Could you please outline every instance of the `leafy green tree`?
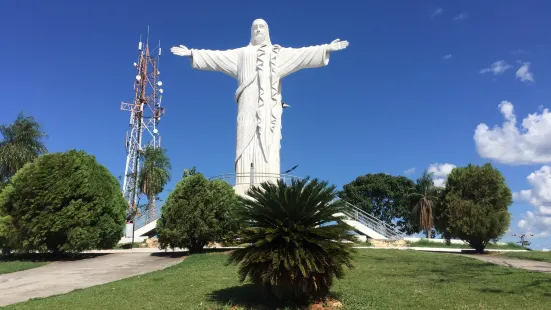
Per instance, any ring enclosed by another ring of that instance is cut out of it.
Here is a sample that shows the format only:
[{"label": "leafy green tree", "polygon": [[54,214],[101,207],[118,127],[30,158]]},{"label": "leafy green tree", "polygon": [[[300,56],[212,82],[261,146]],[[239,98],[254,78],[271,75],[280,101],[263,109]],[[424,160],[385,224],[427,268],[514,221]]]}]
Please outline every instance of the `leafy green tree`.
[{"label": "leafy green tree", "polygon": [[392,221],[397,220],[397,228],[403,232],[408,231],[408,226],[410,222],[409,218],[411,214],[410,199],[408,196],[409,190],[415,186],[414,182],[408,178],[403,176],[394,176],[383,173],[366,174],[343,186],[343,190],[339,194],[340,198],[350,203],[371,214],[390,225],[394,225]]},{"label": "leafy green tree", "polygon": [[9,216],[0,216],[0,248],[4,254],[4,252],[9,252],[10,245],[9,244],[9,231],[11,227],[11,217]]},{"label": "leafy green tree", "polygon": [[13,124],[7,125],[0,125],[0,133],[3,138],[0,142],[0,190],[2,186],[2,183],[6,183],[13,175],[27,163],[32,161],[40,155],[46,153],[47,149],[42,140],[47,135],[42,130],[41,125],[31,116],[25,117],[21,111]]},{"label": "leafy green tree", "polygon": [[147,146],[143,152],[143,164],[138,177],[138,186],[141,193],[146,195],[148,199],[147,211],[151,219],[155,214],[156,205],[155,204],[157,195],[161,193],[166,185],[170,180],[171,177],[170,172],[171,167],[170,160],[166,153],[166,149],[159,148],[155,148],[151,146]]},{"label": "leafy green tree", "polygon": [[240,281],[244,281],[248,277],[253,283],[267,288],[278,297],[285,300],[289,299],[301,302],[323,299],[327,296],[334,277],[340,278],[344,277],[344,267],[352,267],[352,249],[349,244],[340,241],[351,241],[355,240],[353,235],[349,233],[350,228],[339,219],[335,219],[333,215],[343,211],[345,207],[343,200],[336,200],[337,194],[334,186],[328,186],[326,182],[306,179],[302,180],[293,180],[290,186],[279,180],[277,184],[266,182],[257,187],[253,187],[246,193],[250,198],[240,198],[244,205],[240,212],[242,217],[252,222],[252,227],[244,230],[242,234],[242,241],[251,245],[231,252],[230,263],[239,264]]},{"label": "leafy green tree", "polygon": [[422,230],[426,233],[426,238],[431,238],[431,233],[434,226],[434,218],[433,211],[438,201],[440,189],[434,185],[432,173],[425,171],[422,176],[418,178],[411,194],[409,196],[411,199],[413,206],[411,219],[416,218],[416,224],[419,229],[415,232]]},{"label": "leafy green tree", "polygon": [[443,198],[436,222],[438,230],[448,238],[458,238],[465,241],[478,252],[483,252],[489,241],[497,241],[508,229],[510,222],[510,215],[508,208],[512,203],[512,193],[505,183],[503,175],[489,163],[479,166],[470,164],[466,167],[454,168],[448,176],[445,189],[442,194]]},{"label": "leafy green tree", "polygon": [[13,248],[23,251],[54,252],[75,252],[99,248],[109,248],[115,245],[122,236],[125,221],[126,203],[122,195],[117,179],[103,166],[97,163],[95,157],[82,151],[73,150],[63,153],[55,153],[43,155],[19,170],[11,179],[8,185],[0,194],[0,209],[2,214],[10,216],[11,220],[8,238]]},{"label": "leafy green tree", "polygon": [[221,180],[208,181],[202,174],[198,173],[184,178],[178,182],[175,188],[169,195],[162,209],[162,214],[157,223],[158,240],[162,248],[188,248],[191,253],[201,252],[208,242],[216,240],[223,241],[241,227],[236,215],[236,211],[239,206],[239,200],[233,188],[227,183]]}]

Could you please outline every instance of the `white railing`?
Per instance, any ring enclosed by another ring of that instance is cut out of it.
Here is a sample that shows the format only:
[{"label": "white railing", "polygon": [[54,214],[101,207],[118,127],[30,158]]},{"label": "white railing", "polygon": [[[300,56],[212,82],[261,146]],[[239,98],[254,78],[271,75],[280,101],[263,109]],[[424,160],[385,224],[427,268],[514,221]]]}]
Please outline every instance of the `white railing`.
[{"label": "white railing", "polygon": [[140,209],[140,215],[135,218],[134,230],[136,230],[160,218],[161,214],[162,203],[158,201],[156,201],[156,205],[154,209],[148,211],[145,207],[141,208]]},{"label": "white railing", "polygon": [[266,173],[252,172],[250,173],[236,173],[224,174],[216,176],[210,178],[210,180],[223,180],[233,186],[240,185],[258,185],[264,182],[269,181],[274,181],[281,180],[288,185],[293,180],[299,180],[303,178],[288,174]]},{"label": "white railing", "polygon": [[[389,239],[403,239],[404,234],[400,232],[390,225],[380,220],[371,214],[343,200],[346,206],[345,216],[349,219],[357,221]],[[293,180],[298,180],[303,179],[297,176],[286,174],[260,173],[255,173],[237,174],[224,174],[212,177],[210,180],[216,179],[225,181],[233,186],[238,185],[257,185],[269,180],[281,180],[288,185]],[[145,207],[140,209],[140,215],[135,218],[134,231],[160,218],[161,214],[162,203],[158,200],[154,210],[147,211]]]},{"label": "white railing", "polygon": [[385,222],[380,220],[371,214],[345,201],[347,207],[345,212],[343,212],[349,219],[357,221],[378,233],[384,236],[389,239],[403,239],[404,234],[397,230],[393,227]]}]

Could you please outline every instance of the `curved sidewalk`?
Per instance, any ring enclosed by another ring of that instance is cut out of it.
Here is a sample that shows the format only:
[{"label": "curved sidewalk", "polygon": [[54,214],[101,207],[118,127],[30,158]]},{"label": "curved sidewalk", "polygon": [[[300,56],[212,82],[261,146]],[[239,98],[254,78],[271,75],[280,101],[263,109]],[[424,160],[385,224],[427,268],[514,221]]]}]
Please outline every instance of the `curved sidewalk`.
[{"label": "curved sidewalk", "polygon": [[118,280],[166,268],[180,262],[185,258],[181,255],[169,255],[173,253],[166,255],[160,253],[128,252],[121,252],[114,254],[105,254],[78,260],[53,262],[44,266],[17,272],[0,275],[0,306],[26,301],[32,298],[45,297],[66,293],[78,289],[85,288]]},{"label": "curved sidewalk", "polygon": [[466,256],[483,261],[491,263],[498,265],[510,267],[523,269],[531,271],[542,272],[547,273],[551,273],[551,263],[531,260],[506,258],[504,257],[493,255],[466,255]]}]

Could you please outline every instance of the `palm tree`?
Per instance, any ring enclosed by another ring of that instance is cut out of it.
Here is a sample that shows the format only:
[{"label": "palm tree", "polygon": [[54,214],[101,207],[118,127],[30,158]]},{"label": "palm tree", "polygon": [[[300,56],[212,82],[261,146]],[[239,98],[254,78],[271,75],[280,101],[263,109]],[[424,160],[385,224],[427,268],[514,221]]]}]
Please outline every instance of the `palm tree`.
[{"label": "palm tree", "polygon": [[434,222],[433,209],[437,201],[439,189],[435,186],[434,186],[432,173],[425,171],[421,177],[417,179],[415,187],[413,188],[414,192],[410,194],[415,205],[412,212],[419,215],[419,227],[426,232],[426,238],[430,239],[432,229],[434,226]]},{"label": "palm tree", "polygon": [[46,137],[46,133],[42,131],[41,126],[32,116],[25,117],[21,111],[13,124],[7,125],[0,125],[0,133],[3,138],[0,142],[0,183],[6,182],[21,168],[27,163],[32,161],[39,156],[47,152],[47,148],[41,140]]},{"label": "palm tree", "polygon": [[334,186],[327,187],[327,182],[305,180],[293,180],[289,186],[279,179],[276,183],[264,182],[258,187],[252,187],[246,194],[250,197],[240,198],[243,205],[241,216],[253,226],[242,231],[242,241],[250,246],[235,250],[230,256],[230,263],[240,264],[239,271],[241,283],[248,277],[253,283],[267,288],[279,298],[302,302],[323,299],[327,296],[334,277],[342,278],[344,274],[344,266],[352,267],[351,255],[353,251],[350,244],[340,241],[354,241],[354,236],[349,233],[350,228],[334,215],[343,211],[344,205],[343,201],[337,199],[337,193]]},{"label": "palm tree", "polygon": [[148,199],[147,210],[149,218],[152,218],[155,214],[155,200],[157,195],[163,191],[165,185],[169,182],[171,177],[170,172],[171,167],[170,160],[166,154],[166,149],[151,147],[153,146],[147,146],[143,152],[143,164],[138,177],[138,186],[141,193],[146,195]]}]

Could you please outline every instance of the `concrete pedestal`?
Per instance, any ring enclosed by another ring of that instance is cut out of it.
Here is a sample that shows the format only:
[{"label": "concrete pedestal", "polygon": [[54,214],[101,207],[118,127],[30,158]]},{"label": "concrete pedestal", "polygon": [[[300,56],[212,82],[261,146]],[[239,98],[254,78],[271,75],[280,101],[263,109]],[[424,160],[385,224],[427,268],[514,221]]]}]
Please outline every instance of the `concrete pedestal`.
[{"label": "concrete pedestal", "polygon": [[236,185],[233,187],[237,195],[244,197],[247,197],[246,193],[248,189],[249,189],[251,185],[249,184],[238,184],[240,185]]}]

